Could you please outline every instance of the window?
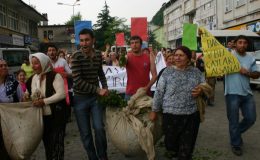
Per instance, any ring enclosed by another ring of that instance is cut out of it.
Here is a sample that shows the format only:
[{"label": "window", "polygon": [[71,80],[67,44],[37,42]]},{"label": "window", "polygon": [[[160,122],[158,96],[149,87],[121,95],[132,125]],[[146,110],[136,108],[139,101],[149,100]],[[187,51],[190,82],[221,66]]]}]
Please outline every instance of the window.
[{"label": "window", "polygon": [[236,7],[239,7],[245,4],[246,4],[246,0],[236,0]]},{"label": "window", "polygon": [[33,22],[34,21],[29,21],[29,34],[32,36],[37,37],[38,33],[37,32],[37,23]]},{"label": "window", "polygon": [[7,51],[3,51],[3,59],[5,59],[6,60],[9,67],[17,66],[21,66],[23,62],[24,58],[28,58],[29,54],[29,52],[25,50],[24,51],[12,50],[5,50]]},{"label": "window", "polygon": [[228,12],[232,10],[233,6],[233,0],[226,0],[225,4],[226,2],[225,7],[225,12]]},{"label": "window", "polygon": [[0,4],[0,26],[6,27],[7,26],[6,21],[6,7]]},{"label": "window", "polygon": [[211,8],[211,2],[207,3],[204,5],[204,10],[207,10]]},{"label": "window", "polygon": [[8,9],[7,16],[8,16],[7,21],[7,27],[13,30],[16,30],[17,32],[18,28],[18,16],[16,12],[10,9]]},{"label": "window", "polygon": [[29,21],[26,17],[22,16],[20,18],[20,31],[23,33],[28,34],[29,32]]}]

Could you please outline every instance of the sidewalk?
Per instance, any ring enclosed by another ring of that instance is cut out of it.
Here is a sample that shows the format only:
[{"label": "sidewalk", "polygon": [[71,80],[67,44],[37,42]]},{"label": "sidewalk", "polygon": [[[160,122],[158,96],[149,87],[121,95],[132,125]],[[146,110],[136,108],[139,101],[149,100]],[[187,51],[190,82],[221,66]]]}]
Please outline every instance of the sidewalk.
[{"label": "sidewalk", "polygon": [[[218,82],[216,87],[215,98],[216,98],[214,107],[207,107],[206,112],[205,122],[201,124],[197,141],[194,154],[194,160],[260,160],[260,128],[259,117],[257,117],[257,120],[254,126],[247,131],[243,136],[244,141],[243,150],[243,156],[239,157],[234,155],[231,150],[229,143],[228,127],[228,123],[226,115],[226,109],[224,99],[222,82]],[[65,141],[65,160],[87,160],[87,156],[81,142],[76,122],[73,116],[72,122],[67,125]],[[146,160],[145,156],[141,157],[137,157],[127,158],[117,150],[109,140],[108,136],[108,152],[109,160]],[[163,138],[156,144],[156,152],[158,160],[170,160],[166,158],[164,156]],[[45,155],[44,149],[41,143],[32,157],[31,160],[45,160]],[[257,115],[260,115],[260,109],[258,108],[260,103],[260,91],[254,91],[254,95],[256,103],[257,111]]]}]

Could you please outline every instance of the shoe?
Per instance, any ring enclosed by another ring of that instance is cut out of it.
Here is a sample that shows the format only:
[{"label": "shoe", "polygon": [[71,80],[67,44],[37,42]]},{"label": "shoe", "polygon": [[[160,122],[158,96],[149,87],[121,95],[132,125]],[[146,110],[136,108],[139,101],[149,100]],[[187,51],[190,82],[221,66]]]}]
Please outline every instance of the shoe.
[{"label": "shoe", "polygon": [[232,151],[235,155],[240,156],[243,154],[242,151],[241,147],[232,147]]}]

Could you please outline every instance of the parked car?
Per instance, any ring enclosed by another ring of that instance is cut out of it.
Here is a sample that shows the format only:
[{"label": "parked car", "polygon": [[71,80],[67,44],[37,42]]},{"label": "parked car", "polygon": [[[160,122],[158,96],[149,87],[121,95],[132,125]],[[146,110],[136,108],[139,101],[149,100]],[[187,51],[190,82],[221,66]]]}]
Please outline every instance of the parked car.
[{"label": "parked car", "polygon": [[[260,50],[259,50],[255,52],[256,66],[257,64],[258,71],[260,71]],[[252,88],[256,88],[258,84],[259,86],[260,84],[260,78],[256,79],[250,79],[250,84]]]},{"label": "parked car", "polygon": [[30,49],[26,48],[0,48],[0,59],[2,59],[6,60],[9,69],[9,73],[12,74],[18,71],[23,63],[25,58],[26,59],[29,58],[29,54],[31,53]]}]

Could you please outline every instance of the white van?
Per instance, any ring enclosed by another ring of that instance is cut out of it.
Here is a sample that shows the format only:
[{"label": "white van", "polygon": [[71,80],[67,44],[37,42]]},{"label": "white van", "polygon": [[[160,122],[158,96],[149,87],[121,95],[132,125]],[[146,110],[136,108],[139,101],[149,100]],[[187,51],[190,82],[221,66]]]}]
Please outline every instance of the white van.
[{"label": "white van", "polygon": [[25,59],[29,58],[30,50],[31,49],[23,48],[0,48],[0,59],[4,59],[7,63],[8,64],[9,72],[10,74],[14,74],[16,72],[20,69],[22,64],[23,64],[24,60]]}]

